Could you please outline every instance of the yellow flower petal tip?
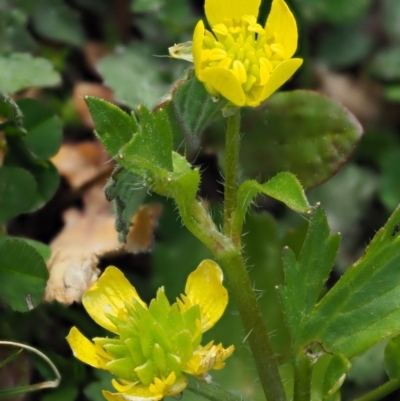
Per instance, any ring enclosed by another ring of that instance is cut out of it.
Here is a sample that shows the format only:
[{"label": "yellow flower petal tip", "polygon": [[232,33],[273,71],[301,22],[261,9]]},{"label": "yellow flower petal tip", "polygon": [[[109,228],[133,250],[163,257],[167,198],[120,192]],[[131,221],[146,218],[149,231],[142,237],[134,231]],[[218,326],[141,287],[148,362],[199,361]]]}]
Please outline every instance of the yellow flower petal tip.
[{"label": "yellow flower petal tip", "polygon": [[76,358],[94,367],[109,371],[116,378],[111,381],[116,392],[103,391],[104,398],[111,401],[157,401],[169,396],[178,396],[187,386],[187,373],[197,376],[204,375],[209,369],[221,369],[225,364],[225,360],[233,353],[233,346],[227,348],[211,343],[201,346],[202,334],[214,325],[222,315],[228,302],[228,294],[222,283],[223,275],[219,266],[213,260],[205,260],[189,275],[185,289],[186,295],[171,305],[166,297],[163,287],[158,290],[156,296],[148,306],[141,300],[135,289],[118,269],[114,267],[107,268],[95,284],[84,294],[83,303],[91,317],[102,326],[114,332],[115,336],[102,338],[97,337],[90,341],[74,326],[66,338]]},{"label": "yellow flower petal tip", "polygon": [[213,327],[223,314],[228,303],[228,294],[226,288],[222,285],[223,278],[223,274],[221,269],[217,263],[211,260],[204,260],[188,277],[185,289],[186,297],[184,299],[187,305],[199,305],[201,313],[201,323],[203,333]]},{"label": "yellow flower petal tip", "polygon": [[[298,61],[293,64],[285,64],[290,60],[297,48],[298,36],[296,20],[284,0],[273,0],[270,13],[264,27],[257,23],[257,19],[261,0],[249,0],[245,1],[231,0],[205,0],[205,11],[207,19],[211,27],[211,31],[206,30],[201,21],[197,24],[193,35],[192,52],[196,75],[199,80],[204,83],[206,90],[213,96],[223,95],[232,105],[239,107],[247,106],[256,107],[287,81],[300,65]],[[182,58],[188,59],[186,55]]]},{"label": "yellow flower petal tip", "polygon": [[112,332],[117,333],[116,328],[108,316],[112,316],[123,319],[125,318],[125,302],[132,304],[134,299],[145,307],[145,303],[140,298],[135,289],[129,282],[121,271],[113,266],[109,266],[104,272],[93,286],[83,295],[82,302],[86,310],[93,320],[101,326]]}]

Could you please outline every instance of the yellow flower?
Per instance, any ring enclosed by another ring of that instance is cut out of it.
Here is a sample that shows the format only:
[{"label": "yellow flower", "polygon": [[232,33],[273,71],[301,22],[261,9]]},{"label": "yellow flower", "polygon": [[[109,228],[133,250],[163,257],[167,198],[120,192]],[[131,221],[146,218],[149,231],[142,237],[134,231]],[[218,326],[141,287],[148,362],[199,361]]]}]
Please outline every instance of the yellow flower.
[{"label": "yellow flower", "polygon": [[222,95],[234,105],[239,107],[246,106],[256,107],[273,93],[290,78],[302,63],[302,59],[292,57],[296,50],[298,38],[297,27],[294,17],[284,0],[273,0],[271,10],[264,27],[257,23],[258,12],[261,0],[205,0],[205,13],[212,31],[205,30],[203,21],[199,21],[194,32],[192,50],[196,76],[202,82],[209,93],[214,96]]},{"label": "yellow flower", "polygon": [[147,306],[140,298],[135,289],[116,267],[108,267],[100,278],[83,296],[83,306],[95,322],[117,335],[111,338],[94,338],[92,343],[74,326],[69,333],[67,340],[77,358],[93,367],[110,371],[116,378],[111,381],[117,392],[102,391],[105,398],[110,401],[123,400],[135,401],[158,400],[181,393],[187,385],[186,373],[202,378],[209,369],[221,369],[234,349],[233,345],[225,349],[220,344],[214,346],[213,342],[201,347],[202,334],[213,326],[220,318],[225,310],[228,300],[227,291],[222,284],[223,275],[218,265],[210,260],[205,260],[189,275],[185,289],[185,294],[172,305],[168,301],[162,287],[158,290],[156,298]]}]

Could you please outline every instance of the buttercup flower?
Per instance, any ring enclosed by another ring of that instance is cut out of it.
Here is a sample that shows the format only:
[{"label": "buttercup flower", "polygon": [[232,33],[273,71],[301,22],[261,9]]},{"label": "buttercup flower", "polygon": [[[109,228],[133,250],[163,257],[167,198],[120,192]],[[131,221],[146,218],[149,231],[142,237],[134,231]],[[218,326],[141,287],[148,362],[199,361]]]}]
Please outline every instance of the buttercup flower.
[{"label": "buttercup flower", "polygon": [[210,260],[205,260],[188,277],[184,294],[171,306],[166,297],[162,286],[148,306],[141,300],[135,289],[125,277],[121,271],[114,267],[108,267],[100,278],[83,296],[83,305],[94,321],[117,336],[110,338],[94,338],[92,343],[74,326],[69,333],[67,340],[77,358],[91,366],[109,371],[117,378],[111,381],[117,392],[102,391],[107,400],[125,400],[134,401],[159,400],[166,396],[171,396],[181,393],[187,384],[185,373],[201,377],[210,369],[220,369],[224,367],[226,359],[233,353],[234,347],[223,348],[221,344],[215,345],[211,342],[204,346],[200,345],[203,333],[215,325],[225,310],[228,300],[227,291],[222,284],[223,275],[218,265]]},{"label": "buttercup flower", "polygon": [[[296,21],[284,0],[273,0],[271,10],[264,27],[257,23],[258,12],[261,0],[205,0],[205,13],[212,31],[205,30],[203,21],[199,21],[194,32],[192,47],[193,61],[195,65],[195,73],[198,79],[203,82],[208,92],[214,96],[222,95],[234,105],[239,107],[246,106],[256,107],[273,93],[292,76],[302,63],[302,59],[292,57],[296,50],[298,38]],[[175,57],[188,59],[187,55]],[[172,51],[177,48],[173,46]]]}]

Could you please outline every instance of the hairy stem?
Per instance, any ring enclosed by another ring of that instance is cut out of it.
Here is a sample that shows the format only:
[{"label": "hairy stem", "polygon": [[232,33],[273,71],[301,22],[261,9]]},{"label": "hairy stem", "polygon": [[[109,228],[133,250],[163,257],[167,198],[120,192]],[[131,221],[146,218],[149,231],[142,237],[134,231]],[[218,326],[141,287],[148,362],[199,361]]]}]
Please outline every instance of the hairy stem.
[{"label": "hairy stem", "polygon": [[309,401],[311,397],[311,386],[312,366],[310,358],[301,351],[293,355],[294,377],[294,392],[293,401]]},{"label": "hairy stem", "polygon": [[234,249],[218,249],[214,250],[215,257],[220,261],[229,281],[231,291],[236,301],[246,333],[250,333],[248,339],[257,368],[261,383],[268,401],[285,401],[286,397],[275,357],[265,324],[243,260],[240,243],[241,232],[236,233],[233,238],[232,225],[232,217],[237,205],[237,182],[240,136],[240,111],[227,118],[226,150],[225,159],[225,185],[224,208],[224,233],[231,241]]},{"label": "hairy stem", "polygon": [[278,367],[267,330],[266,325],[264,321],[254,292],[240,251],[233,254],[226,253],[221,255],[215,255],[221,263],[224,271],[230,283],[230,289],[238,306],[239,311],[246,333],[249,333],[248,340],[264,392],[268,401],[285,401],[286,397],[282,381],[279,372]]}]

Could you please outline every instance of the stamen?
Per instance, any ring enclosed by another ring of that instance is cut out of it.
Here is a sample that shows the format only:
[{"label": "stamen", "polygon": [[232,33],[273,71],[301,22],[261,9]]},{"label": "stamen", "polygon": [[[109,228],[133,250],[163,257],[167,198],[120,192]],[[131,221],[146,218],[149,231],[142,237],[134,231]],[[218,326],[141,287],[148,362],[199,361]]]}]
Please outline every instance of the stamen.
[{"label": "stamen", "polygon": [[216,24],[212,29],[214,33],[218,34],[223,35],[223,36],[228,35],[228,29],[225,24],[219,23],[220,24]]},{"label": "stamen", "polygon": [[233,72],[236,76],[241,84],[246,82],[247,78],[247,74],[245,69],[241,61],[237,60],[236,59],[233,63],[232,70]]},{"label": "stamen", "polygon": [[227,54],[225,50],[217,48],[215,48],[211,50],[209,59],[215,61],[221,60],[227,56]]}]

